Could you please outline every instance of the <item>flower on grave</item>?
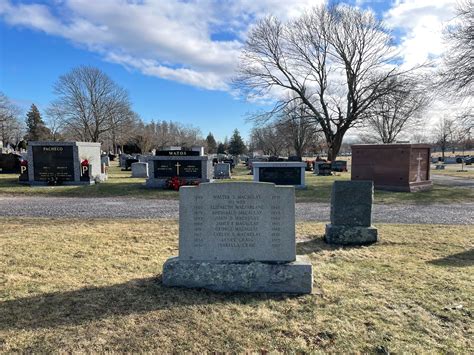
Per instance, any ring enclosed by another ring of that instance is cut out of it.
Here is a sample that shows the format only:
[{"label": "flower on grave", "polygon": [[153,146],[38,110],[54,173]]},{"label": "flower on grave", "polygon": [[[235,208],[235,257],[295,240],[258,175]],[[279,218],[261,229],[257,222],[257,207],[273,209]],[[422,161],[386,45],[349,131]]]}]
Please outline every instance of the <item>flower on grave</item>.
[{"label": "flower on grave", "polygon": [[86,159],[81,162],[81,166],[88,166],[89,164],[88,160]]},{"label": "flower on grave", "polygon": [[179,177],[175,176],[167,180],[166,184],[167,188],[173,190],[178,191],[180,187],[183,184]]},{"label": "flower on grave", "polygon": [[28,161],[23,159],[20,161],[20,166],[27,166],[28,165]]},{"label": "flower on grave", "polygon": [[193,186],[195,185],[199,185],[200,181],[198,180],[187,180],[176,176],[171,178],[166,181],[166,188],[173,190],[178,191],[181,186],[189,185]]}]

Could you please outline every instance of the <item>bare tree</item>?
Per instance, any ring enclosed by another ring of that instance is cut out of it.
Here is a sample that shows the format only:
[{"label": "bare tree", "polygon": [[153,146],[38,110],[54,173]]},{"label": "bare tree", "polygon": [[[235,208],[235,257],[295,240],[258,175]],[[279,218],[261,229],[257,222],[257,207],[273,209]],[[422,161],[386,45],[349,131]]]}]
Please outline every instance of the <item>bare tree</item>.
[{"label": "bare tree", "polygon": [[136,132],[133,137],[133,139],[140,150],[143,153],[149,152],[153,147],[154,145],[154,136],[153,131],[149,125],[145,125],[141,120],[136,127]]},{"label": "bare tree", "polygon": [[286,137],[282,135],[282,130],[278,129],[278,126],[272,124],[269,124],[258,127],[254,127],[251,133],[250,140],[250,145],[254,150],[258,150],[262,151],[264,155],[279,156],[286,147],[287,145]]},{"label": "bare tree", "polygon": [[424,118],[423,114],[427,107],[429,102],[429,98],[424,89],[415,79],[398,77],[390,80],[383,84],[396,89],[390,91],[387,95],[381,96],[376,100],[371,108],[367,113],[366,124],[368,128],[368,136],[372,137],[374,141],[378,141],[384,143],[394,143],[400,134],[408,130],[412,130],[420,127]]},{"label": "bare tree", "polygon": [[54,93],[59,97],[52,103],[56,113],[61,119],[64,128],[77,139],[88,141],[98,142],[109,132],[117,128],[124,122],[128,121],[131,110],[127,92],[110,79],[106,74],[95,67],[81,66],[60,77],[54,86]]},{"label": "bare tree", "polygon": [[135,144],[144,154],[154,148],[157,149],[162,149],[163,147],[173,145],[185,147],[190,147],[194,145],[204,145],[205,141],[202,136],[201,132],[198,128],[191,126],[186,126],[177,122],[160,121],[155,123],[154,121],[147,124],[137,118],[134,129],[127,142]]},{"label": "bare tree", "polygon": [[427,136],[425,131],[421,131],[421,130],[411,135],[410,140],[411,143],[415,143],[417,144],[424,143],[428,143],[429,141],[429,137]]},{"label": "bare tree", "polygon": [[10,144],[16,147],[21,140],[24,134],[24,128],[21,121],[19,117],[21,111],[19,107],[12,102],[4,93],[0,92],[0,141],[5,145]]},{"label": "bare tree", "polygon": [[441,81],[440,84],[451,92],[463,95],[472,96],[474,89],[474,0],[462,0],[458,3],[457,12],[457,24],[448,28],[446,35],[449,48],[444,55],[444,67],[440,74]]},{"label": "bare tree", "polygon": [[276,121],[276,128],[282,132],[280,134],[286,138],[287,145],[292,148],[298,157],[303,157],[304,153],[306,149],[316,137],[316,136],[319,131],[314,123],[310,120],[311,115],[307,107],[298,100],[292,100],[286,106],[281,117]]},{"label": "bare tree", "polygon": [[61,140],[63,136],[62,136],[61,132],[63,131],[64,127],[64,123],[62,117],[62,113],[61,108],[54,104],[51,104],[46,110],[46,126],[50,129],[51,133],[51,140],[56,141]]},{"label": "bare tree", "polygon": [[462,149],[464,156],[464,152],[472,147],[472,132],[474,128],[474,114],[472,109],[468,109],[460,114],[455,118],[455,122],[453,130],[453,141],[459,146],[457,147]]},{"label": "bare tree", "polygon": [[260,21],[250,32],[240,60],[239,74],[234,83],[249,97],[263,97],[289,91],[293,94],[292,98],[277,103],[267,117],[272,117],[283,109],[295,98],[301,101],[311,113],[311,118],[321,129],[327,142],[329,160],[335,160],[340,149],[344,135],[352,127],[356,126],[367,117],[367,113],[379,98],[385,96],[394,89],[389,83],[397,84],[393,80],[400,72],[392,65],[394,57],[391,44],[391,36],[381,21],[372,14],[346,5],[328,7],[324,6],[316,8],[292,22],[284,24],[272,16]]},{"label": "bare tree", "polygon": [[444,160],[445,156],[445,152],[447,149],[449,144],[453,141],[453,137],[455,125],[455,120],[446,117],[442,117],[435,126],[433,131],[435,143],[439,145],[442,152],[442,159]]}]

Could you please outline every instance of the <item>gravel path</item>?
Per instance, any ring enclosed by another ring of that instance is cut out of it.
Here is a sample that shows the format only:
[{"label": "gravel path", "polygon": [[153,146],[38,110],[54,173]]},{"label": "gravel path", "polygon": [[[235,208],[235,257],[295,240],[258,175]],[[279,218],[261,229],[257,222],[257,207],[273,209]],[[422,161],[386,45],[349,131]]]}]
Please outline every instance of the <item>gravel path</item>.
[{"label": "gravel path", "polygon": [[[66,198],[5,196],[0,198],[0,216],[49,217],[62,218],[135,218],[140,219],[147,218],[178,219],[178,200],[163,200],[124,198]],[[451,205],[442,204],[420,205],[413,204],[395,205],[374,205],[373,219],[375,223],[430,224],[474,224],[474,202]],[[296,218],[300,221],[329,221],[329,204],[321,203],[296,203]]]},{"label": "gravel path", "polygon": [[455,187],[470,187],[470,188],[474,187],[474,179],[470,178],[466,178],[456,177],[444,175],[437,175],[433,174],[431,178],[434,184]]}]

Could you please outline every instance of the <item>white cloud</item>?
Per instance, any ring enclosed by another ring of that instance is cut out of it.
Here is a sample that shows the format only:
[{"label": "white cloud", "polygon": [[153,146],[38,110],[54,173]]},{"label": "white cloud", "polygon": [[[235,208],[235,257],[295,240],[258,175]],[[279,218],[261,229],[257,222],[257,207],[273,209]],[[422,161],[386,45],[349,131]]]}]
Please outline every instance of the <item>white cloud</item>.
[{"label": "white cloud", "polygon": [[454,17],[456,0],[397,0],[392,8],[387,11],[384,17],[389,26],[402,32],[399,48],[406,67],[410,67],[425,63],[432,59],[437,58],[443,53],[445,46],[443,39],[443,28]]},{"label": "white cloud", "polygon": [[[443,55],[449,44],[443,39],[443,32],[445,27],[455,21],[456,0],[397,0],[393,6],[384,14],[384,19],[392,28],[401,32],[399,50],[403,59],[403,67],[409,68],[426,63],[431,62],[431,67],[423,69],[425,73],[434,73],[439,67]],[[425,113],[427,120],[424,131],[429,132],[434,124],[443,116],[454,117],[466,109],[466,104],[461,97],[443,97],[436,95],[431,102],[429,108]]]},{"label": "white cloud", "polygon": [[15,26],[23,26],[65,38],[92,51],[100,53],[108,61],[120,64],[148,75],[154,76],[212,90],[228,90],[228,83],[233,75],[242,44],[242,35],[255,20],[269,13],[287,19],[298,15],[316,2],[309,0],[259,0],[197,0],[191,1],[169,0],[102,0],[98,1],[82,0],[71,0],[57,1],[54,6],[35,4],[14,4],[6,0],[0,0],[0,13],[8,24]]}]

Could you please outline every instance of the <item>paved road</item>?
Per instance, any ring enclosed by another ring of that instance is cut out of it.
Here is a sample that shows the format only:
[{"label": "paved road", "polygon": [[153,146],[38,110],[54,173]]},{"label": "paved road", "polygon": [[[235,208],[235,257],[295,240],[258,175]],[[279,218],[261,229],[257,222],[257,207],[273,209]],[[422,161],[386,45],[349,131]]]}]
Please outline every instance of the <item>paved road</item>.
[{"label": "paved road", "polygon": [[[178,219],[178,201],[172,200],[137,199],[133,198],[62,198],[40,197],[6,197],[0,197],[0,216],[52,217],[59,218],[63,217],[92,218],[131,218],[144,219],[149,218]],[[402,205],[374,205],[373,219],[375,223],[432,224],[474,224],[474,202],[452,205],[441,204],[425,205],[406,204]],[[329,221],[329,204],[321,203],[296,203],[296,216],[297,220]]]}]

